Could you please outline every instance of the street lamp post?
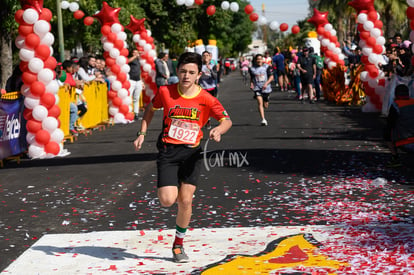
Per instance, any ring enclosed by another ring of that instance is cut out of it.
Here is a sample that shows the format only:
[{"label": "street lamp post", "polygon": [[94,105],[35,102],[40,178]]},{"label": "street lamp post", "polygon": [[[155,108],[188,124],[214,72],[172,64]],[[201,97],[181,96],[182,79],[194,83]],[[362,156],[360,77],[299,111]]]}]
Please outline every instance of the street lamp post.
[{"label": "street lamp post", "polygon": [[61,6],[61,2],[60,0],[56,0],[57,8],[57,13],[58,27],[59,53],[60,62],[63,62],[65,58],[64,55],[64,43],[63,28],[62,15]]}]

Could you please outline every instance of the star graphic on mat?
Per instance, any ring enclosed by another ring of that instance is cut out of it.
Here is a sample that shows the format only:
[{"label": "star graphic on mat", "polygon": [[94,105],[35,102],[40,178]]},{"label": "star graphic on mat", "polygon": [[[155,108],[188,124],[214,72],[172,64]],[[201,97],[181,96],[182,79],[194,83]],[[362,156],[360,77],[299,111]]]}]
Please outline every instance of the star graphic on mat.
[{"label": "star graphic on mat", "polygon": [[102,9],[96,14],[92,16],[96,18],[100,21],[101,25],[111,25],[115,23],[120,23],[118,16],[121,9],[122,8],[113,8],[109,6],[107,2],[103,2],[103,6]]},{"label": "star graphic on mat", "polygon": [[136,19],[133,15],[130,15],[130,23],[125,27],[129,30],[134,34],[140,33],[146,31],[144,24],[145,18],[140,19]]},{"label": "star graphic on mat", "polygon": [[359,12],[364,11],[362,10],[370,11],[375,9],[374,6],[374,0],[354,0],[350,2],[347,4],[351,6]]},{"label": "star graphic on mat", "polygon": [[28,8],[32,8],[36,10],[40,13],[42,12],[43,4],[44,1],[42,0],[22,0],[20,1],[22,9],[24,10]]},{"label": "star graphic on mat", "polygon": [[314,14],[309,20],[308,18],[308,22],[314,24],[316,28],[317,27],[320,25],[324,25],[324,24],[328,23],[328,18],[327,20],[328,14],[328,12],[321,12],[315,8],[314,9]]}]

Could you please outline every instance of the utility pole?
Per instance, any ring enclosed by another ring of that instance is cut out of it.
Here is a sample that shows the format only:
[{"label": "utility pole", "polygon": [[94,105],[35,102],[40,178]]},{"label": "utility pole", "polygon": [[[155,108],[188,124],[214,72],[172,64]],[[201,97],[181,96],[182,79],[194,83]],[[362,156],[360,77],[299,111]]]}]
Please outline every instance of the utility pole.
[{"label": "utility pole", "polygon": [[59,54],[60,62],[63,62],[65,58],[64,55],[64,43],[63,28],[62,15],[61,4],[60,0],[56,0],[57,7],[57,11],[58,29],[58,36],[59,50]]},{"label": "utility pole", "polygon": [[[267,44],[267,24],[263,24],[262,29],[263,37],[263,41],[266,46]],[[264,18],[265,16],[265,5],[263,2],[262,7],[262,14]]]}]

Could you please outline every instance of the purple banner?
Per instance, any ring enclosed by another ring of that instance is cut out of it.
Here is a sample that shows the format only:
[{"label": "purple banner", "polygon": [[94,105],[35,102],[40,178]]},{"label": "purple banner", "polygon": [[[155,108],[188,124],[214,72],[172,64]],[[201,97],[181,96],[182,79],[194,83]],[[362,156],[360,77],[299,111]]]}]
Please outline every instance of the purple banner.
[{"label": "purple banner", "polygon": [[19,154],[23,151],[22,145],[24,146],[25,142],[21,144],[21,140],[25,140],[24,133],[26,133],[25,129],[22,129],[22,99],[18,99],[16,100],[1,100],[0,103],[0,159]]}]

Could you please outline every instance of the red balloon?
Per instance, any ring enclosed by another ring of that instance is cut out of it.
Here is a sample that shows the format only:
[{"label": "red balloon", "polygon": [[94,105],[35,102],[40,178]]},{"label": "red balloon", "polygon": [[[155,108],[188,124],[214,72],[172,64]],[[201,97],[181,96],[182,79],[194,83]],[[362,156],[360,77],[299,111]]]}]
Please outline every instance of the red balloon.
[{"label": "red balloon", "polygon": [[206,11],[206,13],[210,16],[214,15],[216,11],[216,9],[214,5],[210,5],[210,7],[209,5]]},{"label": "red balloon", "polygon": [[24,10],[22,9],[18,9],[20,10],[17,10],[14,16],[15,20],[18,24],[24,24],[23,16]]},{"label": "red balloon", "polygon": [[40,97],[45,93],[45,86],[42,82],[38,81],[34,81],[30,86],[30,90],[33,95]]},{"label": "red balloon", "polygon": [[373,51],[374,53],[378,54],[382,54],[383,52],[383,47],[381,45],[377,44],[375,46],[374,44]]},{"label": "red balloon", "polygon": [[42,122],[32,119],[27,121],[26,126],[27,131],[34,134],[38,132],[38,131],[42,129]]},{"label": "red balloon", "polygon": [[25,43],[26,47],[28,47],[30,49],[34,49],[40,44],[40,40],[39,36],[34,33],[31,33],[26,36]]},{"label": "red balloon", "polygon": [[40,129],[42,130],[37,131],[35,135],[35,139],[37,143],[44,145],[48,143],[49,143],[50,139],[50,133],[46,130]]},{"label": "red balloon", "polygon": [[374,22],[378,19],[378,15],[376,11],[374,10],[370,11],[369,11],[367,15],[368,15],[368,19],[373,22]]},{"label": "red balloon", "polygon": [[20,61],[19,67],[22,72],[29,71],[28,68],[28,62],[24,61]]},{"label": "red balloon", "polygon": [[296,34],[300,32],[300,27],[298,25],[294,25],[293,27],[292,25],[291,32],[294,34]]},{"label": "red balloon", "polygon": [[414,7],[408,7],[406,11],[407,18],[408,17],[410,20],[414,19]]},{"label": "red balloon", "polygon": [[51,55],[51,52],[50,47],[45,44],[40,44],[35,50],[35,55],[44,61],[48,59]]},{"label": "red balloon", "polygon": [[317,31],[318,35],[324,35],[325,34],[325,30],[323,26],[319,26],[318,28],[317,26]]},{"label": "red balloon", "polygon": [[86,16],[88,17],[85,17],[83,22],[84,22],[85,25],[89,26],[93,24],[94,20],[94,18],[90,16]]},{"label": "red balloon", "polygon": [[30,71],[26,71],[24,72],[23,72],[22,76],[22,80],[26,85],[30,85],[34,82],[37,81],[37,74],[33,73]]},{"label": "red balloon", "polygon": [[107,95],[108,95],[108,98],[112,100],[113,99],[117,96],[117,93],[111,90],[112,91],[109,91]]},{"label": "red balloon", "polygon": [[144,40],[146,40],[148,38],[148,34],[147,31],[142,31],[140,34],[140,38]]},{"label": "red balloon", "polygon": [[359,12],[364,10],[366,11],[370,11],[375,9],[374,6],[374,0],[354,0],[350,2],[347,3]]},{"label": "red balloon", "polygon": [[129,106],[125,104],[121,104],[123,105],[119,106],[119,112],[125,115],[129,112]]},{"label": "red balloon", "polygon": [[25,37],[31,33],[33,33],[33,25],[24,24],[20,24],[18,28],[18,31],[21,36]]},{"label": "red balloon", "polygon": [[55,106],[56,100],[55,95],[51,93],[46,93],[46,92],[41,96],[40,100],[40,104],[44,106],[48,109],[50,109],[54,104]]},{"label": "red balloon", "polygon": [[73,17],[78,20],[83,18],[84,16],[85,15],[83,11],[79,10],[78,10],[73,13]]},{"label": "red balloon", "polygon": [[202,5],[204,2],[204,0],[195,0],[195,4],[198,5]]},{"label": "red balloon", "polygon": [[244,10],[246,14],[251,14],[254,10],[253,6],[249,4],[245,6]]},{"label": "red balloon", "polygon": [[131,121],[134,120],[134,113],[132,112],[130,112],[126,114],[125,117],[126,119]]},{"label": "red balloon", "polygon": [[410,26],[411,30],[414,30],[414,20],[411,20],[410,22]]},{"label": "red balloon", "polygon": [[122,8],[113,8],[109,6],[107,2],[106,3],[104,0],[102,9],[97,13],[94,15],[92,16],[98,19],[100,21],[101,25],[111,25],[114,23],[120,23],[118,16],[121,9]]},{"label": "red balloon", "polygon": [[328,14],[328,12],[321,12],[315,8],[314,9],[314,15],[307,21],[315,25],[315,27],[322,26],[328,23],[328,18],[327,20]]},{"label": "red balloon", "polygon": [[127,48],[123,48],[122,50],[121,48],[120,55],[127,57],[128,57],[129,53],[128,49]]},{"label": "red balloon", "polygon": [[122,84],[125,80],[126,82],[127,77],[126,73],[125,73],[121,71],[121,73],[120,71],[117,75],[117,78]]},{"label": "red balloon", "polygon": [[126,81],[122,83],[122,87],[128,90],[129,90],[129,89],[131,85],[129,81]]},{"label": "red balloon", "polygon": [[376,43],[376,39],[373,37],[368,37],[370,38],[366,39],[366,42],[367,46],[372,47],[374,47]]},{"label": "red balloon", "polygon": [[112,99],[112,104],[117,107],[119,108],[122,104],[122,99],[117,96]]},{"label": "red balloon", "polygon": [[60,116],[61,112],[60,107],[58,105],[54,105],[49,109],[48,110],[48,116],[51,116],[57,118]]},{"label": "red balloon", "polygon": [[110,57],[109,57],[105,59],[106,65],[108,67],[112,67],[115,63],[116,65],[116,60],[114,58]]},{"label": "red balloon", "polygon": [[381,20],[376,20],[374,23],[374,27],[380,29],[382,33],[383,23]]},{"label": "red balloon", "polygon": [[119,73],[121,70],[120,66],[117,64],[113,64],[110,68],[111,70],[115,75]]},{"label": "red balloon", "polygon": [[114,43],[117,39],[117,35],[114,33],[110,32],[107,36],[108,43],[109,42]]},{"label": "red balloon", "polygon": [[44,147],[45,152],[50,154],[57,155],[60,151],[60,147],[58,143],[53,141],[51,141],[47,143]]},{"label": "red balloon", "polygon": [[283,32],[287,31],[289,27],[287,23],[282,23],[279,28],[281,28],[279,29]]},{"label": "red balloon", "polygon": [[49,56],[44,62],[44,67],[53,70],[55,69],[57,65],[57,61],[56,60],[53,56]]},{"label": "red balloon", "polygon": [[259,17],[258,14],[253,12],[253,14],[252,12],[249,16],[249,19],[253,22],[257,21]]},{"label": "red balloon", "polygon": [[370,36],[370,32],[366,31],[362,31],[364,32],[360,32],[360,38],[364,40],[367,40]]},{"label": "red balloon", "polygon": [[116,39],[118,40],[114,40],[116,41],[113,43],[116,48],[120,50],[122,50],[124,47],[124,41],[120,39]]},{"label": "red balloon", "polygon": [[43,8],[41,13],[39,17],[39,20],[51,21],[53,15],[49,8]]},{"label": "red balloon", "polygon": [[28,121],[32,119],[33,119],[32,112],[32,110],[27,108],[26,107],[23,111],[23,116],[26,121]]},{"label": "red balloon", "polygon": [[101,27],[101,32],[104,36],[108,36],[109,33],[111,33],[111,27],[107,25],[105,25]]}]

